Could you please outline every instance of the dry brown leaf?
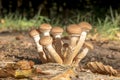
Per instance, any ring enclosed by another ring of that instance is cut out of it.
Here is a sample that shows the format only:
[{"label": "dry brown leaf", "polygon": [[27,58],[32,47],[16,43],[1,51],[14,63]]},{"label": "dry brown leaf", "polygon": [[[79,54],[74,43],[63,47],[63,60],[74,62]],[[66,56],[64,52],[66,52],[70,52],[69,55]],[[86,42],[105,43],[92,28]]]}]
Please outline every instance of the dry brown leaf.
[{"label": "dry brown leaf", "polygon": [[114,75],[114,76],[118,74],[117,70],[113,69],[112,66],[106,65],[102,64],[104,63],[98,62],[90,62],[88,63],[87,64],[87,68],[91,70],[92,72],[97,73],[103,74]]},{"label": "dry brown leaf", "polygon": [[31,76],[32,72],[32,69],[28,69],[30,70],[15,70],[15,72],[14,77],[17,78],[23,78]]}]

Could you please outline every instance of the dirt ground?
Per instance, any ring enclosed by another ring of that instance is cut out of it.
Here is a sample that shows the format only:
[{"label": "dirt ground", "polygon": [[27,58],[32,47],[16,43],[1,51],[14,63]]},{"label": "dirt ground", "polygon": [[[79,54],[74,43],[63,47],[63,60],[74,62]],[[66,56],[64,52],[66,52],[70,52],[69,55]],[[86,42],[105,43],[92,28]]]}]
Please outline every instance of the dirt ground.
[{"label": "dirt ground", "polygon": [[[38,54],[34,43],[32,39],[28,34],[28,32],[11,32],[5,31],[7,32],[1,32],[0,35],[0,61],[16,61],[25,59],[26,60],[33,60],[36,64],[40,64],[41,63],[39,59],[39,55]],[[89,52],[86,57],[82,60],[80,64],[84,66],[87,62],[92,61],[99,61],[107,65],[111,65],[113,68],[118,69],[120,70],[120,41],[113,41],[101,42],[91,41],[94,46],[94,49],[89,51]],[[81,79],[72,79],[75,80],[83,80]]]}]

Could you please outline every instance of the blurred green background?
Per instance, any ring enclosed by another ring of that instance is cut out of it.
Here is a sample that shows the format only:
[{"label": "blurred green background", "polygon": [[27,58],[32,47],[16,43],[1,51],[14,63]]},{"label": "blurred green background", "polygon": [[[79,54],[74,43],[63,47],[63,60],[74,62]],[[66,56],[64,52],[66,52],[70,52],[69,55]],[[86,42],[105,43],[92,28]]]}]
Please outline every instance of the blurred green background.
[{"label": "blurred green background", "polygon": [[115,39],[116,35],[119,34],[120,30],[120,0],[80,0],[0,0],[0,30],[11,30],[11,31],[15,30],[20,31],[29,30],[33,28],[38,28],[40,24],[45,23],[49,23],[53,26],[60,26],[64,28],[68,25],[71,24],[76,23],[76,24],[82,21],[86,21],[90,23],[93,27],[93,31],[92,29],[91,34],[95,34],[97,33],[101,34],[102,37],[106,37],[106,36],[110,39]]}]

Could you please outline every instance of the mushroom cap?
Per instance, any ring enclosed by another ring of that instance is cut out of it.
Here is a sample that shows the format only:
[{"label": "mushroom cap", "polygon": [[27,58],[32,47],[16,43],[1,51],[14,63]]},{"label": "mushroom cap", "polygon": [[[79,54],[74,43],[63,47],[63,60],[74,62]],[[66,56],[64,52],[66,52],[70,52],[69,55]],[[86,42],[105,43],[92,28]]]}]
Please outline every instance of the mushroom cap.
[{"label": "mushroom cap", "polygon": [[63,28],[59,27],[53,27],[51,30],[51,34],[54,35],[60,34],[60,36],[63,32]]},{"label": "mushroom cap", "polygon": [[57,27],[53,27],[51,30],[51,33],[62,33],[63,32],[63,28],[56,26]]},{"label": "mushroom cap", "polygon": [[78,24],[81,28],[83,30],[91,30],[92,28],[91,24],[90,24],[87,22],[83,22],[85,21],[81,22]]},{"label": "mushroom cap", "polygon": [[39,43],[44,46],[51,44],[52,44],[53,40],[52,37],[48,36],[44,36],[40,39]]},{"label": "mushroom cap", "polygon": [[89,42],[85,42],[84,45],[84,47],[88,47],[89,49],[93,49],[94,48],[92,44]]},{"label": "mushroom cap", "polygon": [[38,35],[39,35],[39,32],[35,29],[34,29],[30,31],[29,34],[31,37]]},{"label": "mushroom cap", "polygon": [[40,30],[41,32],[46,30],[50,30],[52,27],[50,24],[44,23],[40,25]]},{"label": "mushroom cap", "polygon": [[72,24],[66,27],[68,28],[66,30],[68,34],[70,34],[75,35],[73,34],[77,35],[76,34],[79,35],[80,35],[81,31],[81,27],[80,27],[76,24]]}]

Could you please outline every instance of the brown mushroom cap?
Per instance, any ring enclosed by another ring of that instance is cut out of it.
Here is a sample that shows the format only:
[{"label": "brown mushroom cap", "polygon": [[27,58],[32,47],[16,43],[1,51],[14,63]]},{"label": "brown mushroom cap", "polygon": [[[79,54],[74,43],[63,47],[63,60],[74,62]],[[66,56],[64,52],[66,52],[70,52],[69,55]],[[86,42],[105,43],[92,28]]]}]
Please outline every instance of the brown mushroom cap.
[{"label": "brown mushroom cap", "polygon": [[93,49],[94,48],[92,44],[89,42],[85,42],[84,45],[84,47],[88,47],[89,49]]},{"label": "brown mushroom cap", "polygon": [[53,37],[48,36],[44,36],[40,39],[39,43],[44,46],[51,44],[52,44],[53,39],[51,38]]},{"label": "brown mushroom cap", "polygon": [[72,24],[68,26],[66,30],[68,33],[69,34],[76,34],[80,35],[81,31],[81,28],[76,24]]},{"label": "brown mushroom cap", "polygon": [[91,30],[92,28],[91,24],[90,24],[87,22],[80,22],[78,25],[80,26],[82,30]]},{"label": "brown mushroom cap", "polygon": [[57,33],[62,33],[63,32],[63,28],[59,27],[54,27],[51,29],[51,33],[54,33],[52,34]]},{"label": "brown mushroom cap", "polygon": [[31,37],[36,36],[34,35],[39,35],[39,32],[35,29],[34,29],[30,31],[29,34]]},{"label": "brown mushroom cap", "polygon": [[63,32],[63,28],[59,27],[54,27],[52,28],[50,33],[53,35],[57,35],[60,34],[60,36]]},{"label": "brown mushroom cap", "polygon": [[40,25],[40,30],[41,32],[45,30],[50,30],[52,27],[50,24],[44,23]]}]

